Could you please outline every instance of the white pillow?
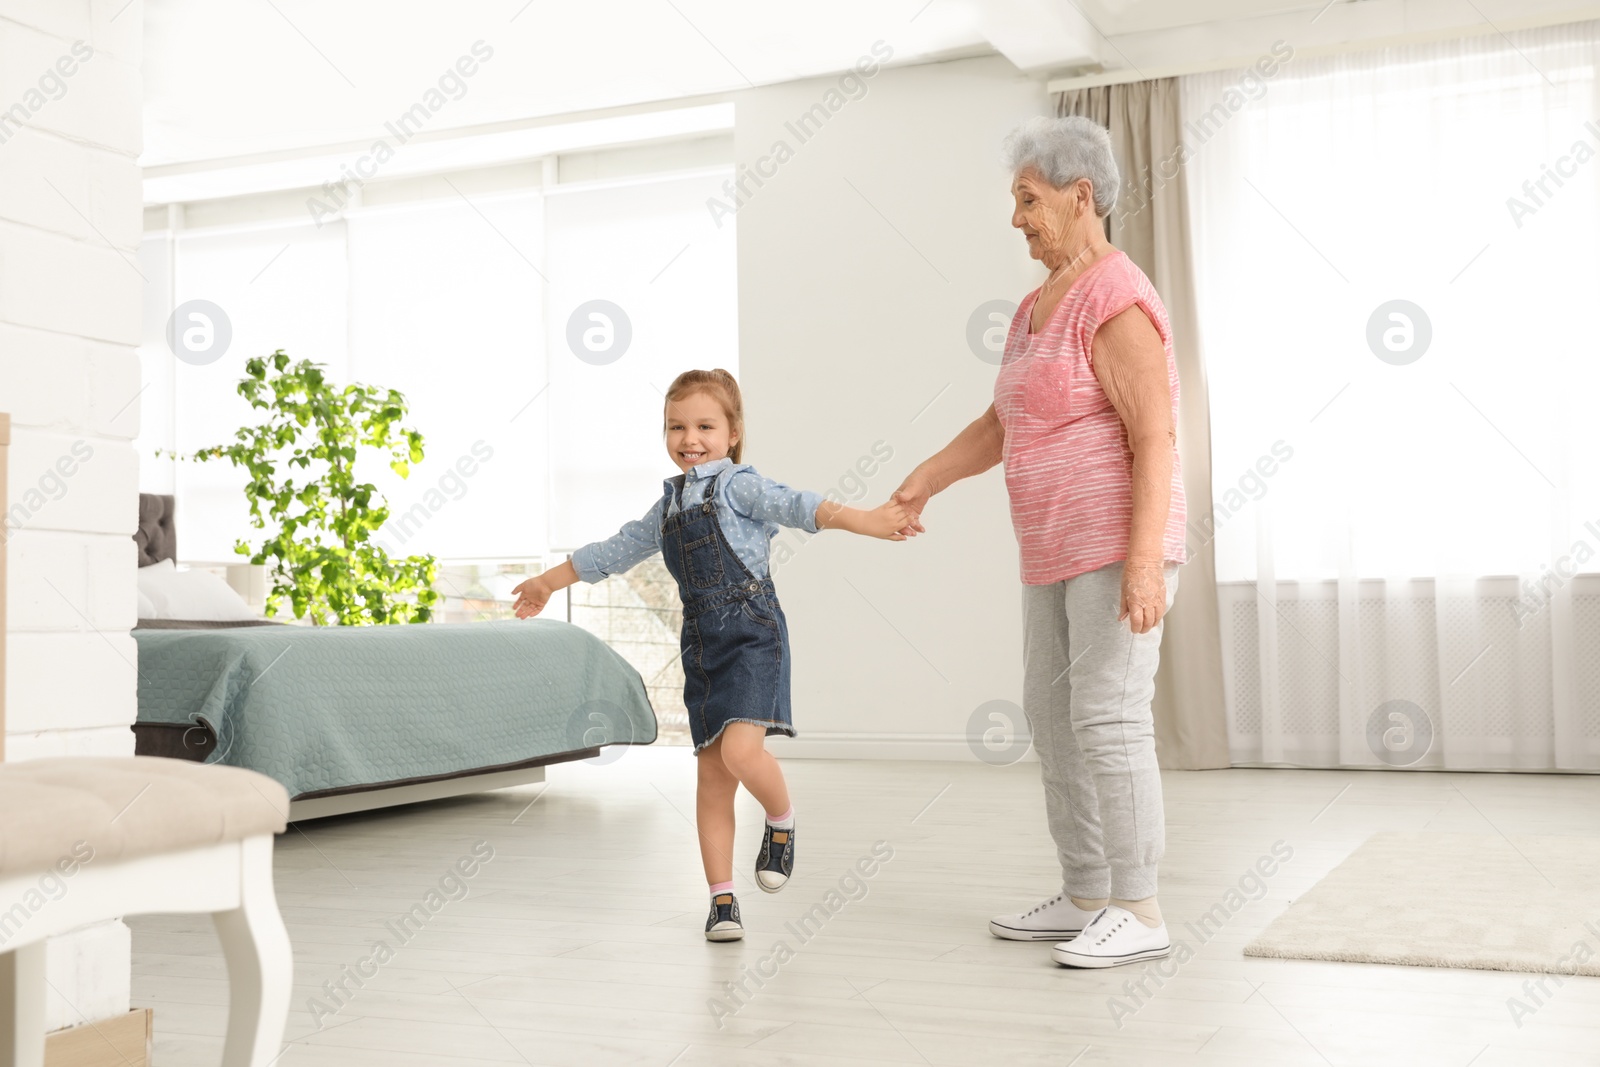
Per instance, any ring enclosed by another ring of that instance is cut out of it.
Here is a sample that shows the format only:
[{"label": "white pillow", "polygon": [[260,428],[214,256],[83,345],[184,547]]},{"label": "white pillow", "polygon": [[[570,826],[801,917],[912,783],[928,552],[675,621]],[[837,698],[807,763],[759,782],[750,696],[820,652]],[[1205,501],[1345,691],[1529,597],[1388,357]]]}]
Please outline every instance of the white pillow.
[{"label": "white pillow", "polygon": [[139,568],[137,572],[137,585],[140,598],[140,607],[139,618],[158,618],[165,605],[164,588],[171,584],[171,577],[177,572],[173,560],[163,560],[152,565]]},{"label": "white pillow", "polygon": [[209,572],[197,570],[178,571],[170,559],[139,569],[138,583],[141,593],[148,597],[155,609],[153,615],[141,617],[195,621],[239,621],[259,618],[239,594],[224,581]]}]

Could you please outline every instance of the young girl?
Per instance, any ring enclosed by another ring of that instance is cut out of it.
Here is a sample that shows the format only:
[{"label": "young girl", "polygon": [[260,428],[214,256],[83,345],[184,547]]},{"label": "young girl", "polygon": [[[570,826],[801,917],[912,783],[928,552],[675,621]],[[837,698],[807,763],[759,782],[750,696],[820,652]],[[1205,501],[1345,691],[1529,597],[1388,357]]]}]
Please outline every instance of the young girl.
[{"label": "young girl", "polygon": [[516,616],[525,619],[541,612],[554,592],[581,580],[592,583],[626,570],[659,551],[677,583],[683,604],[682,642],[686,705],[698,764],[697,826],[712,904],[704,935],[712,941],[733,941],[744,936],[732,880],[735,792],[741,782],[766,810],[764,834],[755,869],[757,885],[766,892],[779,892],[793,873],[795,816],[780,765],[763,745],[766,734],[795,735],[790,708],[790,653],[787,624],[768,571],[769,542],[780,524],[812,532],[829,527],[897,541],[911,517],[897,501],[867,512],[838,504],[765,478],[740,461],[745,428],[739,386],[726,370],[688,371],[676,377],[666,394],[664,430],[667,453],[683,473],[664,482],[664,494],[640,520],[629,522],[612,538],[580,547],[570,561],[517,586]]}]

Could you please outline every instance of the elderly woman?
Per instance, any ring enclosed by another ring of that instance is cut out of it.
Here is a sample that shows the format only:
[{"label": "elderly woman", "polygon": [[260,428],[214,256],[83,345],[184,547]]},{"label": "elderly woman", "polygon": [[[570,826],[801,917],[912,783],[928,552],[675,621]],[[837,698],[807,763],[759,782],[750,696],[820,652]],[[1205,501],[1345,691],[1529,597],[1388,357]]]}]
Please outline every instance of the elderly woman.
[{"label": "elderly woman", "polygon": [[[1106,239],[1103,220],[1115,204],[1120,178],[1106,130],[1085,118],[1033,119],[1006,139],[1015,205],[1011,222],[1050,274],[1021,304],[1009,329],[991,406],[943,449],[917,467],[895,494],[918,517],[933,494],[1002,463],[1022,567],[1024,640],[1024,708],[1040,760],[1048,820],[1062,867],[1062,892],[1023,912],[995,917],[990,932],[1011,941],[1056,941],[1051,958],[1068,967],[1107,967],[1165,956],[1172,950],[1155,896],[1165,830],[1151,709],[1162,628],[1185,556],[1185,505],[1175,444],[1179,386],[1166,310],[1144,273]],[[919,517],[906,532],[923,531]]]}]

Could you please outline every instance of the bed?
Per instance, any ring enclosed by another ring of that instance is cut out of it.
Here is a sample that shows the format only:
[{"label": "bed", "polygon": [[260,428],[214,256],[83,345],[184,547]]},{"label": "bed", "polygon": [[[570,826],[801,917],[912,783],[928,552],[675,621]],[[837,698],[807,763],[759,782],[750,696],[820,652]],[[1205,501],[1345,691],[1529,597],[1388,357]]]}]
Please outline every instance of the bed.
[{"label": "bed", "polygon": [[[547,764],[595,757],[605,745],[652,743],[658,726],[639,674],[618,654],[585,630],[554,620],[350,627],[308,627],[258,619],[217,620],[142,618],[133,633],[138,649],[137,753],[246,766],[283,782],[291,797],[290,820],[302,820],[542,781]],[[141,568],[177,559],[172,496],[142,493],[137,541]]]}]

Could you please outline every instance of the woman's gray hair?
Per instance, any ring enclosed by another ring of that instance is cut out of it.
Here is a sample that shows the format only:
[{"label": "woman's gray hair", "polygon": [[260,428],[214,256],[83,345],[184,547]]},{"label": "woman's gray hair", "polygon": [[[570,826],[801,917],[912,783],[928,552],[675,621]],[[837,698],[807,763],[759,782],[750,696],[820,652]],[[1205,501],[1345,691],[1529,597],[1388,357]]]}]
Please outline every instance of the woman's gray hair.
[{"label": "woman's gray hair", "polygon": [[1091,119],[1080,116],[1057,118],[1039,116],[1022,122],[1005,137],[1003,151],[1012,175],[1029,166],[1036,167],[1053,188],[1060,189],[1087,178],[1092,184],[1095,212],[1102,219],[1110,213],[1117,200],[1120,183],[1120,173],[1113,153],[1108,130]]}]

